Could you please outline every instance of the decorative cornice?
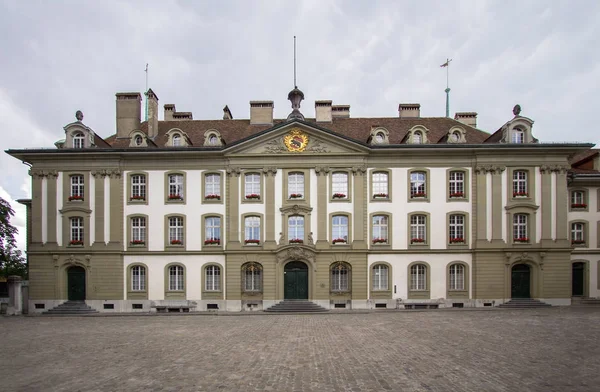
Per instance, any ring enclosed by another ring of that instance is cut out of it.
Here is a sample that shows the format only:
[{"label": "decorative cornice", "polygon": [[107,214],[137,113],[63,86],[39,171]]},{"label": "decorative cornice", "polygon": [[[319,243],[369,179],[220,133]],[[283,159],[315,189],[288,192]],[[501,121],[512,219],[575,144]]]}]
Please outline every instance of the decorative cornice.
[{"label": "decorative cornice", "polygon": [[493,165],[480,165],[475,168],[475,173],[478,174],[485,174],[489,173],[498,175],[505,171],[506,170],[506,166]]},{"label": "decorative cornice", "polygon": [[288,247],[277,252],[276,256],[279,262],[287,260],[303,260],[312,262],[314,265],[315,259],[315,252],[309,248],[298,245],[293,245],[295,246]]},{"label": "decorative cornice", "polygon": [[55,170],[47,170],[31,169],[33,170],[29,170],[29,175],[33,177],[34,178],[38,179],[42,178],[55,179],[58,177],[58,172]]},{"label": "decorative cornice", "polygon": [[226,169],[227,176],[232,177],[232,176],[239,177],[241,173],[241,171],[239,167],[236,167],[228,166]]},{"label": "decorative cornice", "polygon": [[288,213],[292,215],[305,214],[309,214],[312,212],[313,208],[306,206],[299,205],[295,204],[297,205],[285,206],[279,209],[284,214]]},{"label": "decorative cornice", "polygon": [[365,166],[356,166],[351,168],[352,171],[354,176],[361,176],[365,174],[367,170]]},{"label": "decorative cornice", "polygon": [[569,166],[565,165],[541,165],[539,169],[541,174],[548,174],[552,173],[565,174],[570,168]]},{"label": "decorative cornice", "polygon": [[99,170],[92,170],[91,173],[94,178],[103,178],[108,177],[112,179],[117,179],[121,178],[122,172],[118,169],[101,169]]},{"label": "decorative cornice", "polygon": [[326,175],[330,172],[330,168],[328,167],[324,167],[319,166],[315,167],[316,176],[320,176],[321,174]]},{"label": "decorative cornice", "polygon": [[275,167],[263,167],[262,171],[265,175],[266,176],[270,176],[268,175],[275,176],[277,173],[277,168]]}]

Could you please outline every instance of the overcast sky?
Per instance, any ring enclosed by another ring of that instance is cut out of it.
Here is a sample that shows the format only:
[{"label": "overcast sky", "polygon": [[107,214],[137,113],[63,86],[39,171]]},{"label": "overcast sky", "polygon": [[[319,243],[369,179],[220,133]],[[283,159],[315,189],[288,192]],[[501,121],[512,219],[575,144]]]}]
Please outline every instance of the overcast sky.
[{"label": "overcast sky", "polygon": [[[75,111],[83,110],[85,123],[103,138],[115,133],[115,92],[145,91],[145,65],[149,62],[149,85],[159,97],[159,106],[174,102],[178,111],[192,111],[195,119],[221,119],[223,105],[228,104],[235,118],[249,118],[249,100],[274,100],[276,118],[286,117],[291,110],[286,94],[293,88],[293,35],[297,36],[298,87],[306,94],[301,111],[308,117],[314,117],[314,100],[331,99],[334,104],[350,104],[352,117],[396,117],[399,103],[421,103],[421,116],[445,116],[446,71],[440,65],[450,58],[451,115],[458,111],[477,111],[479,128],[492,133],[512,117],[512,107],[519,102],[523,115],[534,119],[534,136],[543,141],[569,141],[600,142],[595,120],[600,86],[600,3],[592,1],[373,1],[75,1],[0,1],[0,127],[3,149],[41,147],[54,148],[53,142],[64,137],[63,126],[75,120]],[[25,210],[13,200],[31,196],[27,167],[3,152],[0,156],[0,196],[10,201],[17,212],[14,222],[20,229],[19,246],[24,249]]]}]

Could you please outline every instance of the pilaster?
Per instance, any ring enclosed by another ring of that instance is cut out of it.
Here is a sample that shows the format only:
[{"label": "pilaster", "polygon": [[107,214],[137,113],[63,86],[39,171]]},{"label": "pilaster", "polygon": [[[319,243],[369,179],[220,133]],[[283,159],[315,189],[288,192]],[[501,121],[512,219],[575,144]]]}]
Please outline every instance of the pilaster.
[{"label": "pilaster", "polygon": [[366,195],[367,188],[365,182],[366,167],[352,167],[354,189],[353,193],[354,209],[354,222],[353,227],[354,229],[352,247],[354,249],[367,249],[367,236],[368,219],[366,207]]},{"label": "pilaster", "polygon": [[43,203],[42,196],[43,178],[47,176],[47,172],[40,170],[32,170],[28,171],[32,178],[32,227],[31,242],[34,244],[42,244],[42,215],[46,212]]},{"label": "pilaster", "polygon": [[109,243],[114,243],[120,245],[124,243],[123,226],[123,187],[121,179],[122,175],[121,171],[114,169],[108,174],[109,178],[109,190],[110,194],[109,203],[110,228]]},{"label": "pilaster", "polygon": [[227,191],[226,210],[227,242],[226,249],[241,249],[239,221],[240,217],[239,211],[240,199],[239,179],[241,171],[236,167],[229,167],[226,169],[227,177]]},{"label": "pilaster", "polygon": [[476,191],[471,194],[476,195],[475,202],[475,212],[473,221],[473,225],[475,236],[474,241],[487,241],[487,208],[486,204],[487,194],[487,168],[480,166],[475,168],[475,183]]},{"label": "pilaster", "polygon": [[105,245],[104,230],[105,220],[104,222],[105,208],[105,191],[104,186],[106,174],[102,171],[92,171],[91,173],[94,178],[95,184],[95,206],[94,210],[95,218],[95,234],[94,245],[98,244],[103,246]]},{"label": "pilaster", "polygon": [[58,173],[55,171],[50,171],[47,175],[47,188],[46,197],[47,203],[46,207],[47,223],[47,242],[56,246],[57,240],[57,183]]},{"label": "pilaster", "polygon": [[316,249],[329,249],[329,244],[327,234],[327,207],[328,197],[327,193],[328,189],[327,184],[327,178],[330,171],[329,167],[316,167],[315,171],[317,178],[317,221],[318,223]]},{"label": "pilaster", "polygon": [[275,240],[275,177],[277,173],[277,169],[273,167],[269,167],[267,168],[263,168],[263,172],[265,177],[265,234],[264,249],[274,249],[278,246]]},{"label": "pilaster", "polygon": [[552,172],[548,166],[542,166],[539,168],[541,175],[541,238],[542,243],[545,241],[552,241],[552,221],[554,213],[552,210],[552,190],[551,186],[552,182]]},{"label": "pilaster", "polygon": [[556,210],[555,215],[557,224],[556,227],[556,240],[568,240],[568,232],[569,228],[567,223],[568,201],[567,174],[568,166],[557,166],[550,169],[555,173],[556,179]]},{"label": "pilaster", "polygon": [[502,177],[505,167],[501,166],[496,166],[490,169],[492,180],[492,217],[488,217],[492,219],[492,242],[503,242],[502,229],[502,221],[504,213],[502,202],[503,191],[502,186]]}]

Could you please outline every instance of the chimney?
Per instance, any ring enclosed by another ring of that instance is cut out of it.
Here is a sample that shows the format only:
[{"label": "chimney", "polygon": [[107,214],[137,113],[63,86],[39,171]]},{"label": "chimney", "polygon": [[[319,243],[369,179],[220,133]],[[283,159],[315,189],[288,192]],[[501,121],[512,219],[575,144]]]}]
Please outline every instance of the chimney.
[{"label": "chimney", "polygon": [[116,93],[116,120],[117,138],[124,138],[129,137],[130,132],[137,129],[140,129],[141,115],[141,94],[137,92],[132,92],[128,93]]},{"label": "chimney", "polygon": [[229,120],[233,119],[232,113],[231,112],[227,105],[223,108],[223,120]]},{"label": "chimney", "polygon": [[399,108],[398,109],[400,118],[419,118],[420,116],[420,104],[399,104]]},{"label": "chimney", "polygon": [[174,112],[173,115],[173,120],[193,120],[193,117],[192,112]]},{"label": "chimney", "polygon": [[315,110],[316,122],[332,122],[332,100],[321,100],[319,101],[315,101]]},{"label": "chimney", "polygon": [[176,111],[175,104],[165,104],[164,107],[164,121],[172,121],[173,119],[173,113]]},{"label": "chimney", "polygon": [[456,112],[455,115],[454,119],[466,125],[476,128],[477,126],[477,113],[475,112]]},{"label": "chimney", "polygon": [[157,136],[158,132],[158,98],[154,92],[150,89],[146,92],[146,96],[148,107],[148,129],[147,133],[149,138],[153,140]]},{"label": "chimney", "polygon": [[273,107],[274,109],[273,101],[250,101],[250,125],[256,125],[260,124],[265,125],[273,125]]},{"label": "chimney", "polygon": [[350,105],[332,105],[331,109],[333,118],[349,118],[350,116]]}]

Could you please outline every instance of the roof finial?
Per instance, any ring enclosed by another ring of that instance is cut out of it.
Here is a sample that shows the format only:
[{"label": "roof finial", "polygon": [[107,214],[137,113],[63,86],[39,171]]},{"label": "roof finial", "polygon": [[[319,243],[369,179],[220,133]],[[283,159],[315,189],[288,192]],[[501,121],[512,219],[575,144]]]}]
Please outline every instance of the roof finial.
[{"label": "roof finial", "polygon": [[81,122],[82,121],[84,117],[82,112],[81,110],[77,110],[75,116],[77,120],[77,121]]},{"label": "roof finial", "polygon": [[294,88],[297,88],[296,75],[296,36],[294,36]]},{"label": "roof finial", "polygon": [[296,36],[294,36],[294,89],[288,94],[288,98],[291,102],[293,111],[288,115],[287,120],[292,120],[296,119],[303,120],[305,119],[301,112],[299,110],[301,101],[304,99],[304,95],[302,91],[297,88],[296,79]]},{"label": "roof finial", "polygon": [[449,114],[450,114],[449,105],[449,94],[451,90],[450,91],[449,84],[449,63],[453,60],[448,58],[447,57],[447,61],[439,67],[445,67],[447,71],[447,88],[445,89],[446,95],[446,117],[450,117]]},{"label": "roof finial", "polygon": [[148,121],[148,63],[146,63],[145,71],[146,83],[145,94],[146,98],[145,111],[145,121]]},{"label": "roof finial", "polygon": [[520,115],[521,111],[521,106],[518,104],[516,104],[513,109],[513,113],[515,117]]}]

